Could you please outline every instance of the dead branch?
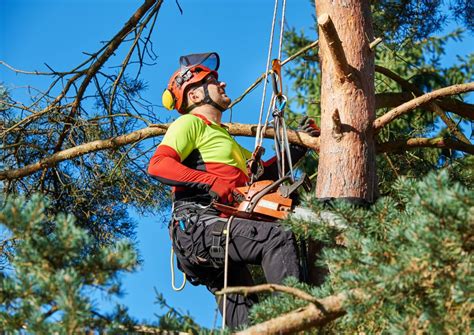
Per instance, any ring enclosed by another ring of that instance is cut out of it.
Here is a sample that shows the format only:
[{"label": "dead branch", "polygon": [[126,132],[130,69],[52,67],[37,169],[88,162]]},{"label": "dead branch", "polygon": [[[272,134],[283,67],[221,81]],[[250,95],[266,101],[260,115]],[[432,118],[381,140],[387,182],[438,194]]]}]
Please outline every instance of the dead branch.
[{"label": "dead branch", "polygon": [[384,115],[378,118],[374,122],[374,129],[376,133],[383,127],[392,121],[400,116],[405,114],[422,105],[432,101],[438,98],[473,91],[474,89],[474,82],[469,83],[454,85],[450,86],[427,93],[421,96],[411,100],[395,108],[388,112]]},{"label": "dead branch", "polygon": [[[170,124],[157,124],[130,133],[104,140],[98,140],[86,143],[60,151],[35,163],[16,169],[0,171],[0,180],[8,180],[21,178],[32,174],[42,169],[52,167],[63,161],[72,159],[93,152],[109,149],[114,149],[143,140],[147,138],[164,135]],[[305,133],[289,130],[288,133],[289,141],[312,149],[318,152],[319,148],[319,138],[312,137]],[[256,133],[257,125],[252,125],[234,123],[225,125],[230,134],[237,136],[249,136],[254,137]],[[274,134],[273,128],[268,128],[264,135],[267,138],[273,138]]]},{"label": "dead branch", "polygon": [[67,133],[71,126],[69,122],[77,113],[84,94],[92,79],[103,65],[114,53],[128,34],[136,28],[136,26],[154,4],[157,4],[150,15],[153,16],[156,11],[158,11],[162,3],[162,0],[145,0],[144,4],[135,12],[125,24],[123,28],[113,37],[108,46],[95,62],[89,67],[85,73],[85,77],[78,90],[70,112],[66,119],[66,123],[60,135],[57,143],[54,149],[54,152],[58,152],[61,148]]},{"label": "dead branch", "polygon": [[[77,112],[82,98],[90,82],[102,66],[114,53],[118,47],[123,41],[127,35],[133,31],[138,23],[149,10],[152,6],[156,4],[151,15],[158,11],[162,3],[162,0],[146,0],[143,4],[130,18],[119,32],[103,47],[97,52],[91,55],[88,59],[72,70],[68,72],[54,72],[50,73],[59,77],[51,84],[50,89],[60,80],[62,80],[65,75],[74,74],[66,83],[59,95],[47,106],[43,109],[21,120],[1,133],[0,137],[13,130],[21,125],[25,126],[53,110],[57,109],[57,105],[65,98],[71,87],[75,86],[75,82],[80,78],[85,75],[85,77],[80,86],[77,90],[74,101],[70,104],[71,110],[66,120],[66,124],[57,143],[55,151],[58,151],[62,145],[67,131],[71,125],[68,124]],[[91,61],[93,63],[87,68],[81,71],[80,69]],[[33,74],[47,74],[45,73],[37,73],[33,72]],[[19,71],[17,70],[12,68],[12,70]]]},{"label": "dead branch", "polygon": [[[287,131],[290,143],[301,145],[318,152],[319,150],[319,138],[311,136],[305,133],[292,130]],[[256,137],[257,125],[253,125],[236,123],[226,124],[225,125],[231,135],[237,136]],[[266,128],[263,136],[266,138],[273,138],[274,134],[274,128]]]},{"label": "dead branch", "polygon": [[229,287],[229,288],[218,291],[214,294],[218,296],[226,294],[235,294],[237,293],[245,295],[264,292],[282,292],[290,294],[300,299],[313,303],[319,303],[318,299],[303,291],[299,289],[282,285],[274,284],[261,284],[263,285],[249,286]]},{"label": "dead branch", "polygon": [[121,147],[128,144],[134,143],[153,136],[163,135],[168,127],[168,124],[164,124],[146,128],[124,135],[105,140],[99,140],[87,143],[63,150],[41,160],[37,162],[18,169],[8,170],[0,172],[0,180],[21,178],[32,174],[44,168],[49,168],[54,166],[63,161],[75,158],[89,153],[107,149],[113,149]]},{"label": "dead branch", "polygon": [[35,75],[41,75],[50,76],[54,74],[60,74],[58,75],[65,74],[69,74],[72,72],[41,72],[36,70],[34,71],[28,71],[17,69],[5,62],[0,60],[0,65],[4,66],[10,70],[18,74]]},{"label": "dead branch", "polygon": [[440,137],[435,138],[413,138],[402,140],[380,143],[377,146],[377,152],[401,152],[412,149],[423,147],[457,150],[472,154],[474,154],[474,145],[451,139]]},{"label": "dead branch", "polygon": [[326,12],[318,17],[318,24],[326,40],[333,64],[334,64],[335,73],[338,79],[341,83],[345,81],[350,75],[350,70],[342,45],[342,43],[338,36],[337,32],[333,23],[330,17]]},{"label": "dead branch", "polygon": [[157,3],[157,5],[148,16],[144,21],[135,37],[134,41],[127,55],[122,63],[120,72],[114,82],[111,94],[110,95],[110,100],[108,109],[109,113],[112,113],[112,107],[116,91],[119,83],[124,74],[127,67],[129,63],[133,53],[139,42],[142,34],[146,26],[151,19],[156,16],[153,14],[157,13],[162,3]]},{"label": "dead branch", "polygon": [[[447,126],[451,133],[455,136],[461,141],[466,143],[470,143],[466,136],[459,130],[457,126],[442,109],[439,104],[433,101],[431,101],[426,104],[425,108],[427,108],[439,116]],[[421,96],[425,93],[420,90],[417,86],[404,79],[392,71],[388,69],[381,66],[376,66],[376,71],[399,83],[403,90],[413,92],[417,96]],[[473,119],[473,114],[469,118]]]},{"label": "dead branch", "polygon": [[[90,142],[60,151],[35,163],[26,166],[21,168],[0,171],[0,180],[9,180],[21,178],[32,174],[42,169],[52,167],[63,161],[68,160],[94,152],[104,150],[114,149],[141,141],[148,138],[164,135],[170,124],[155,124],[145,128],[126,134],[109,139]],[[377,152],[390,152],[421,147],[446,148],[470,153],[474,153],[473,145],[448,139],[440,138],[434,139],[413,139],[377,144]],[[290,142],[296,144],[307,147],[315,151],[319,151],[319,138],[312,137],[305,133],[292,130],[288,130],[288,137]],[[233,123],[225,125],[231,135],[238,136],[254,137],[256,135],[257,125]],[[264,134],[264,138],[273,138],[274,134],[274,128],[267,128]]]}]

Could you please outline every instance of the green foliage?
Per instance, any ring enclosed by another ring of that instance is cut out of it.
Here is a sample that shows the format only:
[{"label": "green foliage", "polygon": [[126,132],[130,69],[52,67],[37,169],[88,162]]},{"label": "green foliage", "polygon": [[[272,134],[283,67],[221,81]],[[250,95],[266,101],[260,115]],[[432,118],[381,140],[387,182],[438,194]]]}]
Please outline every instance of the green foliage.
[{"label": "green foliage", "polygon": [[126,241],[119,241],[113,245],[90,249],[92,240],[86,231],[78,227],[74,217],[66,214],[48,215],[49,202],[39,195],[35,195],[28,201],[23,198],[7,198],[0,213],[0,226],[2,237],[0,244],[2,253],[5,257],[0,275],[0,329],[7,331],[18,331],[25,328],[28,332],[48,334],[72,334],[92,328],[119,329],[119,324],[129,320],[124,309],[120,307],[109,316],[98,317],[89,293],[100,291],[108,295],[115,295],[121,292],[117,274],[122,271],[132,271],[137,263],[137,257],[132,245]]},{"label": "green foliage", "polygon": [[[334,205],[331,211],[349,226],[342,234],[345,240],[344,247],[337,244],[333,236],[334,228],[305,224],[311,236],[328,241],[324,257],[330,273],[324,286],[319,289],[303,288],[318,298],[339,292],[361,289],[368,298],[348,301],[347,315],[321,331],[333,333],[388,333],[392,334],[421,333],[438,334],[445,333],[468,334],[471,330],[470,314],[473,308],[472,293],[474,289],[473,283],[472,254],[474,247],[474,192],[471,185],[470,189],[450,180],[448,171],[430,174],[421,181],[405,178],[398,179],[393,187],[395,196],[382,198],[369,209],[359,209],[343,203]],[[285,311],[300,307],[302,302],[288,297],[273,297],[253,310],[254,321],[261,321],[282,312],[282,304]],[[292,222],[292,226],[301,227],[301,222]],[[322,226],[328,226],[330,222],[323,222]],[[321,209],[321,204],[314,207]]]},{"label": "green foliage", "polygon": [[159,304],[160,308],[166,308],[168,311],[164,315],[158,316],[159,322],[158,321],[159,328],[164,329],[171,331],[182,331],[193,334],[203,334],[209,332],[205,328],[201,328],[193,319],[189,314],[183,314],[174,308],[168,305],[163,295],[156,291],[156,299],[155,304]]},{"label": "green foliage", "polygon": [[0,111],[6,111],[8,108],[7,104],[8,100],[8,92],[4,85],[0,81]]},{"label": "green foliage", "polygon": [[[289,312],[298,308],[306,306],[308,303],[291,295],[283,294],[278,294],[269,296],[251,309],[250,317],[253,323],[260,323],[279,315]],[[320,292],[320,288],[315,288],[303,283],[298,282],[295,278],[286,278],[284,285],[293,287],[306,292],[314,296],[318,296]]]}]

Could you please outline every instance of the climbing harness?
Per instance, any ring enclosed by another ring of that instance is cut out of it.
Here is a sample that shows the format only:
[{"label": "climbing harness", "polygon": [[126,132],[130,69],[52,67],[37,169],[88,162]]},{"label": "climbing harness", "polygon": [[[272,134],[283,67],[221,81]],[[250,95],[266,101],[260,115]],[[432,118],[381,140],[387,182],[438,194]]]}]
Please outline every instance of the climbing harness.
[{"label": "climbing harness", "polygon": [[181,291],[185,286],[187,278],[185,273],[183,271],[183,282],[178,288],[175,283],[174,266],[174,246],[179,254],[190,259],[190,261],[204,265],[209,263],[216,267],[217,263],[212,260],[203,259],[194,255],[194,250],[190,250],[189,252],[185,252],[176,236],[176,230],[178,229],[193,236],[192,235],[197,226],[198,221],[203,217],[206,225],[213,223],[221,218],[209,215],[209,219],[205,217],[207,211],[211,209],[211,205],[205,206],[193,203],[185,203],[177,206],[176,207],[174,202],[171,209],[172,217],[169,226],[170,236],[173,245],[171,248],[170,263],[172,279],[171,281],[173,290],[177,291]]}]

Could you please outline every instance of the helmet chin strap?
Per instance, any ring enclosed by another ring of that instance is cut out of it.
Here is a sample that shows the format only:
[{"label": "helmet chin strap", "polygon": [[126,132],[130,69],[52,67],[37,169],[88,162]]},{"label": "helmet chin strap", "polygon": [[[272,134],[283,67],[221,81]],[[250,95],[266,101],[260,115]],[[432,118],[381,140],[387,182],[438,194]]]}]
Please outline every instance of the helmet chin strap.
[{"label": "helmet chin strap", "polygon": [[206,81],[203,86],[205,95],[204,99],[197,103],[191,105],[186,108],[185,112],[188,113],[196,107],[208,104],[214,107],[220,111],[223,112],[227,109],[218,104],[214,101],[212,99],[209,94],[208,89],[208,84]]}]

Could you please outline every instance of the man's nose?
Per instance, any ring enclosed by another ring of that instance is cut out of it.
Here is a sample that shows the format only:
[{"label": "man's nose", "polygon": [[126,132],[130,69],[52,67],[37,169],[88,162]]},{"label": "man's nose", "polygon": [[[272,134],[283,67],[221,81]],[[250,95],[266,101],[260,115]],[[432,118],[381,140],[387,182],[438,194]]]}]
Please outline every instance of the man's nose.
[{"label": "man's nose", "polygon": [[225,88],[226,87],[226,83],[222,81],[220,81],[219,84],[219,86]]}]

